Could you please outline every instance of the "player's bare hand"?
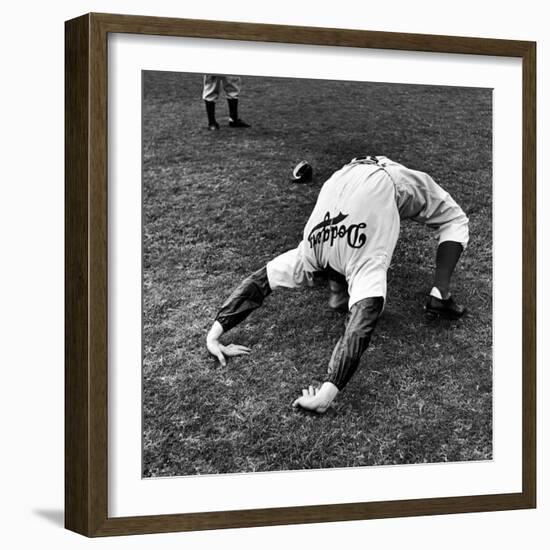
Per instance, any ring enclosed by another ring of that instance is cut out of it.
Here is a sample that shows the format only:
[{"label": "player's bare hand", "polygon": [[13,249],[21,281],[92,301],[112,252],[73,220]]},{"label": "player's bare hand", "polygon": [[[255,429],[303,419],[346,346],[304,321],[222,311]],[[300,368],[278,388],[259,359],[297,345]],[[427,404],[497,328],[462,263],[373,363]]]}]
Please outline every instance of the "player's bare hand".
[{"label": "player's bare hand", "polygon": [[302,396],[297,399],[293,402],[293,407],[300,407],[307,410],[321,414],[327,411],[327,410],[339,391],[337,387],[332,382],[324,382],[320,388],[315,388],[311,385],[306,389],[302,389]]},{"label": "player's bare hand", "polygon": [[245,346],[236,344],[230,344],[226,346],[221,344],[222,353],[227,357],[231,357],[243,355],[247,355],[250,353],[251,349]]},{"label": "player's bare hand", "polygon": [[233,357],[243,355],[248,355],[252,351],[248,347],[240,345],[234,344],[225,345],[221,344],[218,340],[207,340],[207,348],[210,353],[216,357],[222,366],[226,366],[226,357]]},{"label": "player's bare hand", "polygon": [[302,396],[297,399],[293,402],[293,407],[299,407],[321,414],[327,410],[330,403],[323,400],[319,394],[320,388],[315,388],[311,385],[306,389],[302,389]]},{"label": "player's bare hand", "polygon": [[234,344],[224,345],[218,340],[224,332],[222,325],[217,321],[214,322],[206,338],[206,345],[209,352],[216,357],[222,366],[226,366],[226,357],[232,357],[249,354],[251,350],[245,346]]}]

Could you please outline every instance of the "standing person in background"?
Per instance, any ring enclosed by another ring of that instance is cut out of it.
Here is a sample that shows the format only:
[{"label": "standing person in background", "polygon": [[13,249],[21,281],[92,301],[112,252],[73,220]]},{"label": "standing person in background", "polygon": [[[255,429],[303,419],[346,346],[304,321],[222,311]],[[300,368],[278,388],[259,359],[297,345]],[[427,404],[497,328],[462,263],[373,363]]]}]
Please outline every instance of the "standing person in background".
[{"label": "standing person in background", "polygon": [[219,130],[220,127],[215,117],[216,105],[222,88],[227,99],[229,110],[229,126],[233,128],[247,128],[251,126],[238,117],[238,99],[241,88],[241,79],[239,76],[225,75],[204,75],[203,90],[202,96],[205,103],[208,120],[208,130]]}]

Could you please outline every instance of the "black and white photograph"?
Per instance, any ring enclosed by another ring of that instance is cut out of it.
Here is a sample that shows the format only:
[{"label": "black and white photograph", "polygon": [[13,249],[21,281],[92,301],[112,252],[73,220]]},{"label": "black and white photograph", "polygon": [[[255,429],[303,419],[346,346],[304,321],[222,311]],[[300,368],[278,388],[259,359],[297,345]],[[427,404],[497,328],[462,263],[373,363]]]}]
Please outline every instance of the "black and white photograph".
[{"label": "black and white photograph", "polygon": [[485,88],[291,78],[142,71],[142,474],[145,478],[492,460],[493,456],[492,283],[492,114],[493,90]]}]

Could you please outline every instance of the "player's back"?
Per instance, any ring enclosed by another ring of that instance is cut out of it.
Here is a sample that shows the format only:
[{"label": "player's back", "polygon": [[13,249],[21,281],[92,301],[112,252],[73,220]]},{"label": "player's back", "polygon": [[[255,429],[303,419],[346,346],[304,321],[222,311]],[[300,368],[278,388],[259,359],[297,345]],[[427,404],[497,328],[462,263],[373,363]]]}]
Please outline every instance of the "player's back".
[{"label": "player's back", "polygon": [[392,182],[382,167],[375,162],[369,162],[366,159],[350,163],[334,173],[324,184],[319,194],[317,202],[304,230],[304,252],[306,260],[312,270],[321,270],[329,267],[346,276],[348,280],[369,261],[384,259],[393,252],[394,242],[388,251],[388,241],[394,241],[399,230],[399,220],[395,203],[395,190]]}]

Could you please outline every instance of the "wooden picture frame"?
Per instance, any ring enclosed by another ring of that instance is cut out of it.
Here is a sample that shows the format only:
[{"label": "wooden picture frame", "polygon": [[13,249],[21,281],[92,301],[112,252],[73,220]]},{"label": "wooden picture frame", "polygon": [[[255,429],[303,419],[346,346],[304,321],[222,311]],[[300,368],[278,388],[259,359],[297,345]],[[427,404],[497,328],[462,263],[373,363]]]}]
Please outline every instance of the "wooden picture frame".
[{"label": "wooden picture frame", "polygon": [[[66,122],[65,198],[66,330],[65,379],[65,528],[89,536],[102,536],[353,520],[533,508],[536,504],[536,210],[536,43],[521,41],[317,28],[104,14],[88,14],[66,22],[65,32]],[[107,38],[109,33],[117,33],[334,46],[511,57],[520,58],[522,63],[523,115],[522,189],[523,261],[522,440],[522,491],[518,493],[308,506],[129,517],[108,517],[108,504],[107,300],[108,294],[107,259],[108,234],[107,200]]]}]

